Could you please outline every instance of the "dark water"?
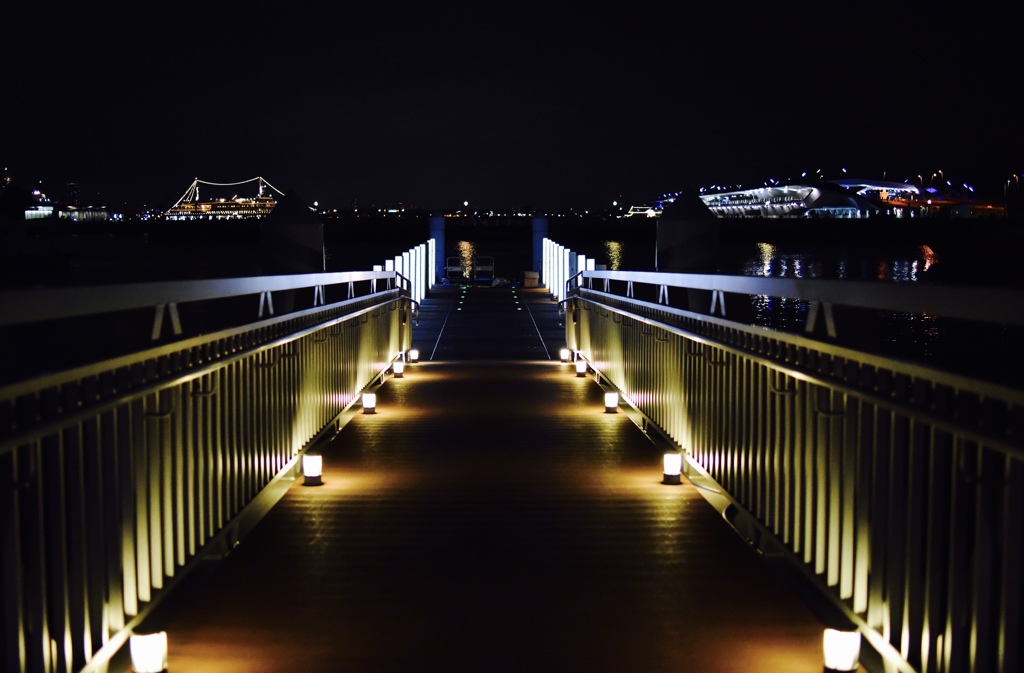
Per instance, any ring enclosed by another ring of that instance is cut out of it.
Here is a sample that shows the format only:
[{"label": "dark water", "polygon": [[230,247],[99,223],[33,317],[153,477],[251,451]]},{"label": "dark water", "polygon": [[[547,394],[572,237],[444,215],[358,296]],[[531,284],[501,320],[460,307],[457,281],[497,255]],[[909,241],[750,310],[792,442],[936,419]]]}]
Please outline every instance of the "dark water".
[{"label": "dark water", "polygon": [[[1024,223],[1014,221],[952,220],[869,222],[853,220],[818,223],[748,220],[722,223],[717,260],[719,273],[767,277],[828,278],[894,283],[916,283],[1021,287],[1024,279],[1017,262],[1024,250]],[[4,249],[2,286],[14,287],[137,282],[261,275],[261,254],[258,223],[202,224],[73,230],[58,226],[34,229],[19,239],[25,253]],[[923,314],[880,314],[858,321],[854,346],[1017,386],[1024,376],[1019,349],[1024,340],[1021,328],[1004,325],[978,326]],[[612,270],[656,271],[657,222],[640,219],[572,218],[549,218],[548,237]],[[424,215],[400,218],[352,218],[324,223],[327,271],[367,270],[421,243],[429,237],[428,217]],[[457,256],[460,242],[470,243],[477,254],[495,257],[495,275],[516,282],[533,264],[531,218],[484,218],[446,221],[446,256]],[[808,307],[804,301],[753,296],[751,322],[787,331],[801,332]]]},{"label": "dark water", "polygon": [[[720,232],[717,265],[722,274],[785,278],[816,278],[863,281],[884,284],[905,283],[986,287],[1024,287],[1024,276],[1016,263],[1024,251],[1024,223],[1007,220],[935,220],[909,223],[905,221],[833,221],[822,225],[749,220],[727,223]],[[835,343],[1019,388],[1024,380],[1024,359],[1019,352],[1024,340],[1024,329],[1010,325],[981,325],[928,314],[854,311],[836,307],[839,335]],[[613,269],[656,271],[657,224],[644,220],[551,222],[548,237]],[[751,296],[748,322],[794,333],[803,333],[809,304],[800,300]],[[520,247],[512,238],[488,239],[483,229],[464,232],[478,247],[497,256],[505,251],[522,266]]]},{"label": "dark water", "polygon": [[[1024,277],[1016,263],[1024,249],[1024,223],[1006,220],[937,220],[911,224],[893,220],[857,231],[858,221],[846,221],[847,229],[819,232],[764,228],[758,231],[746,226],[722,247],[720,271],[730,274],[782,278],[819,278],[876,282],[884,284],[909,283],[943,286],[977,286],[981,298],[986,287],[1024,287]],[[849,311],[837,316],[839,331],[838,343],[1020,389],[1024,380],[1024,359],[1020,353],[1024,329],[1014,325],[972,323],[931,314]],[[753,322],[785,331],[802,332],[808,308],[807,302],[782,298],[752,297]]]}]

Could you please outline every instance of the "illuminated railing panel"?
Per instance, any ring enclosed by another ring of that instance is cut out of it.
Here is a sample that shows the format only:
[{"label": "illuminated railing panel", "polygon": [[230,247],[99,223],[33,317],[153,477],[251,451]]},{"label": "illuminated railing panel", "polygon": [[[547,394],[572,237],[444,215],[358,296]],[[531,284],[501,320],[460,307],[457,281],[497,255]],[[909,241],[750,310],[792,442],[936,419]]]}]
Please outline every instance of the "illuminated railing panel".
[{"label": "illuminated railing panel", "polygon": [[[180,324],[144,334],[151,348],[3,385],[0,394],[0,670],[36,672],[98,670],[172,584],[204,556],[225,554],[292,481],[303,450],[330,436],[363,390],[382,380],[392,362],[411,346],[414,309],[413,284],[391,271],[125,286],[122,291],[98,292],[85,288],[0,294],[1,327],[95,315],[104,316],[156,307],[156,322],[167,319],[167,307],[241,296],[253,310],[246,324],[192,337]],[[271,305],[290,293],[306,302],[276,317]]]},{"label": "illuminated railing panel", "polygon": [[[1020,526],[1024,518],[1024,393],[1016,389],[836,345],[834,341],[736,323],[724,318],[726,297],[763,295],[792,297],[832,308],[860,302],[870,310],[927,310],[964,319],[1020,325],[1022,300],[1016,292],[833,283],[733,277],[599,271],[580,274],[567,283],[566,339],[606,385],[618,390],[651,429],[687,452],[687,473],[753,545],[791,559],[833,604],[858,625],[888,671],[1018,671],[1024,666],[1019,639],[1024,601],[1020,572],[1024,559]],[[699,298],[684,310],[668,300],[686,296]]]}]

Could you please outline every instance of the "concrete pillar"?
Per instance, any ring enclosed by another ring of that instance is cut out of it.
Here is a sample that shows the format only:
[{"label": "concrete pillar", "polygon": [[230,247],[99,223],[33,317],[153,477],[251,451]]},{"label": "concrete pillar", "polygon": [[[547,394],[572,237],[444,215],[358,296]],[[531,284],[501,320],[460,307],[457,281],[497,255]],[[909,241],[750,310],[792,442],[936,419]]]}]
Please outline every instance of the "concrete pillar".
[{"label": "concrete pillar", "polygon": [[429,219],[429,238],[435,239],[435,260],[434,267],[431,271],[432,275],[428,284],[432,285],[446,277],[444,266],[446,262],[445,227],[444,216],[434,214]]},{"label": "concrete pillar", "polygon": [[658,221],[656,239],[656,270],[660,272],[695,273],[715,273],[719,270],[720,260],[719,240],[720,234],[720,221],[707,209],[699,198],[687,199],[680,197],[662,213]]},{"label": "concrete pillar", "polygon": [[542,272],[544,253],[544,239],[548,237],[548,218],[536,216],[532,218],[532,271]]}]

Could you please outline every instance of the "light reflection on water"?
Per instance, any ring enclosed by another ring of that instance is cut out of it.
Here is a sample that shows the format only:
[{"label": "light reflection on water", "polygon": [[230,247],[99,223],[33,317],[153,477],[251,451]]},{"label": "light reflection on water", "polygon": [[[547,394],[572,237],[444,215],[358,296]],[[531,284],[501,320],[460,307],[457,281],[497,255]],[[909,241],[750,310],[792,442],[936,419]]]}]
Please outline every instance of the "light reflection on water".
[{"label": "light reflection on water", "polygon": [[[754,295],[751,299],[757,324],[791,332],[798,328],[804,323],[807,310],[807,302],[789,298],[764,295]],[[765,277],[787,277],[802,278],[804,271],[804,266],[800,258],[779,257],[777,247],[769,243],[757,243],[758,257],[745,267],[745,275],[757,275]]]},{"label": "light reflection on water", "polygon": [[[742,269],[743,275],[780,278],[822,278],[893,282],[927,282],[926,274],[941,262],[938,256],[927,244],[895,254],[868,250],[845,251],[822,254],[817,251],[785,250],[771,243],[764,242],[756,244],[756,253],[749,256]],[[880,350],[899,357],[927,361],[942,356],[944,334],[937,316],[930,314],[892,313],[880,316],[875,330]],[[791,332],[803,331],[809,308],[809,302],[793,299],[760,295],[751,297],[756,324]]]},{"label": "light reflection on water", "polygon": [[772,243],[756,243],[756,253],[750,255],[742,262],[740,271],[741,275],[786,278],[820,278],[914,282],[925,280],[925,274],[940,262],[939,256],[926,244],[897,253],[866,250],[854,250],[825,253],[795,249],[786,250]]},{"label": "light reflection on water", "polygon": [[618,270],[622,268],[622,261],[625,246],[620,242],[608,240],[604,242],[604,248],[607,260],[607,266],[608,270]]},{"label": "light reflection on water", "polygon": [[469,279],[472,275],[473,264],[476,253],[475,243],[462,240],[456,243],[460,264],[464,268],[463,273],[463,277]]}]

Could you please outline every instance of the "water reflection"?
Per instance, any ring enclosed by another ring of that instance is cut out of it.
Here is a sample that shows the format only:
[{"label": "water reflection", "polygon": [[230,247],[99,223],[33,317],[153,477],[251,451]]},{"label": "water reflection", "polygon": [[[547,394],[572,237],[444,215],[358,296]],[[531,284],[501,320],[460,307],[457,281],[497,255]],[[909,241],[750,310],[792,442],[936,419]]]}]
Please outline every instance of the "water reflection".
[{"label": "water reflection", "polygon": [[808,305],[807,301],[782,297],[773,297],[766,295],[757,295],[751,297],[755,320],[755,324],[785,331],[798,331],[805,324]]},{"label": "water reflection", "polygon": [[474,260],[476,253],[475,243],[467,241],[458,241],[456,245],[457,247],[460,264],[463,268],[463,277],[467,279],[471,278]]},{"label": "water reflection", "polygon": [[615,241],[604,241],[604,246],[609,270],[618,270],[622,268],[622,259],[624,248],[622,243]]},{"label": "water reflection", "polygon": [[[757,295],[751,297],[755,317],[757,324],[787,331],[798,329],[804,322],[807,310],[807,302],[783,297],[773,297],[766,295]],[[763,242],[757,244],[758,258],[745,268],[745,275],[759,275],[765,277],[803,277],[805,265],[799,257],[778,257],[778,247],[770,243]]]},{"label": "water reflection", "polygon": [[822,278],[918,282],[926,279],[925,274],[934,268],[941,260],[930,246],[922,245],[899,251],[883,251],[867,249],[844,249],[829,251],[807,251],[793,248],[787,249],[771,242],[760,242],[755,245],[755,251],[742,261],[739,272],[743,275],[785,278]]},{"label": "water reflection", "polygon": [[880,326],[878,333],[879,347],[881,351],[902,359],[930,361],[942,356],[944,349],[944,341],[938,316],[926,313],[900,313],[885,314],[879,318]]},{"label": "water reflection", "polygon": [[761,268],[761,275],[769,278],[772,274],[772,264],[775,258],[776,247],[769,243],[758,243],[757,246],[760,254]]},{"label": "water reflection", "polygon": [[[770,278],[821,278],[892,282],[925,282],[940,262],[939,257],[929,245],[910,246],[897,250],[885,250],[865,247],[857,248],[807,251],[768,242],[757,243],[744,263],[742,274]],[[931,362],[948,357],[950,336],[949,324],[932,314],[879,312],[855,317],[841,315],[839,328],[844,336],[852,332],[860,339],[867,339],[868,347],[879,352],[904,359]],[[809,308],[809,302],[794,299],[758,295],[750,298],[755,324],[793,333],[803,332]]]}]

